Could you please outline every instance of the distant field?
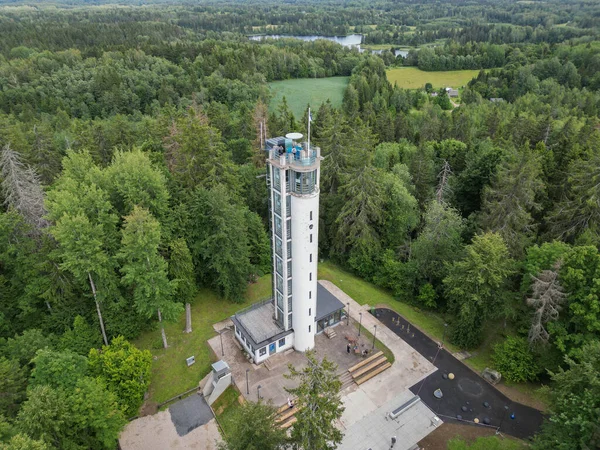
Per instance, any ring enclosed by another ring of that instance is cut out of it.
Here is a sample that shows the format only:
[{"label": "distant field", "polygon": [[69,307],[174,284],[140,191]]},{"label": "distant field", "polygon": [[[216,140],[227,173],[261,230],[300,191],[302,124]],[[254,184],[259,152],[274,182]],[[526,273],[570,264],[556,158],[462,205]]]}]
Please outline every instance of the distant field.
[{"label": "distant field", "polygon": [[443,87],[449,87],[458,88],[467,84],[470,80],[478,75],[479,70],[440,71],[436,72],[430,72],[422,71],[417,68],[411,67],[399,68],[387,70],[387,77],[391,84],[397,83],[399,87],[403,88],[412,89],[423,88],[427,82],[431,83],[435,89]]},{"label": "distant field", "polygon": [[306,79],[299,79],[271,82],[269,84],[273,97],[269,106],[269,111],[276,111],[284,96],[285,96],[289,106],[297,119],[301,118],[308,103],[314,109],[318,108],[322,103],[329,99],[333,106],[337,107],[341,105],[343,97],[343,93],[348,83],[349,77],[332,77],[328,78]]}]

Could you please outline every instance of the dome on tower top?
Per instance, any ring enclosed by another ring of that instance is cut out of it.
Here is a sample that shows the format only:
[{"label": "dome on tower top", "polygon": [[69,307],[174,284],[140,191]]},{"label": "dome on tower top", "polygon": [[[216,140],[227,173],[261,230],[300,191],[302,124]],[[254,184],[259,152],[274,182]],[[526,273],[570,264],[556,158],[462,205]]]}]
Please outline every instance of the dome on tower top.
[{"label": "dome on tower top", "polygon": [[289,133],[284,136],[288,139],[297,140],[302,139],[303,135],[302,133],[294,132],[293,133]]}]

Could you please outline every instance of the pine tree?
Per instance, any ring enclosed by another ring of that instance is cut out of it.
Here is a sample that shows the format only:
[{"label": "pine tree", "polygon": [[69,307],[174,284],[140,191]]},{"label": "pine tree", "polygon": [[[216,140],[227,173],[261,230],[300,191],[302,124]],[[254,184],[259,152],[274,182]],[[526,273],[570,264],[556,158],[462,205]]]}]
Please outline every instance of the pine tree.
[{"label": "pine tree", "polygon": [[288,366],[290,373],[284,376],[291,379],[299,379],[300,383],[297,388],[287,389],[289,393],[297,398],[296,403],[298,410],[296,414],[297,420],[292,430],[291,437],[297,448],[305,450],[322,450],[335,449],[342,439],[342,432],[336,427],[334,422],[340,418],[344,410],[339,393],[341,384],[336,374],[336,365],[324,358],[320,363],[316,358],[313,352],[309,351],[306,355],[309,364],[304,369],[298,370],[291,365]]},{"label": "pine tree", "polygon": [[252,402],[246,402],[237,410],[235,416],[231,422],[231,429],[224,437],[225,442],[219,445],[219,450],[282,450],[286,448],[286,432],[275,421],[277,415],[277,411],[273,406],[260,402],[256,403]]},{"label": "pine tree", "polygon": [[541,160],[538,154],[531,150],[527,142],[517,153],[513,153],[502,165],[499,169],[492,186],[484,189],[481,222],[482,227],[487,231],[498,232],[508,245],[512,255],[516,257],[522,256],[524,249],[533,237],[535,228],[532,213],[540,210],[540,205],[537,200],[542,193],[544,188],[541,178]]},{"label": "pine tree", "polygon": [[557,204],[547,220],[553,235],[562,239],[572,239],[584,232],[588,231],[596,242],[600,242],[600,205],[597,200],[600,194],[600,155],[596,155],[587,160],[578,160],[571,165],[568,171],[569,175],[567,181],[567,191],[564,199]]}]

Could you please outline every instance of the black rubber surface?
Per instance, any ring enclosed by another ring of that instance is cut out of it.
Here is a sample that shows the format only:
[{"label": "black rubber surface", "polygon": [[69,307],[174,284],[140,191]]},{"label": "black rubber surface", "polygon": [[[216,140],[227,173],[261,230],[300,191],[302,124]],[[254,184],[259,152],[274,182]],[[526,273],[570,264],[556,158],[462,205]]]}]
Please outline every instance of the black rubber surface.
[{"label": "black rubber surface", "polygon": [[[376,317],[423,356],[433,363],[439,370],[410,388],[411,392],[419,395],[424,403],[444,421],[450,421],[475,424],[473,420],[477,417],[482,424],[488,422],[492,427],[500,427],[500,432],[524,439],[533,436],[539,429],[544,418],[540,411],[516,402],[513,402],[444,349],[439,350],[438,343],[411,326],[405,319],[389,309],[381,308],[375,310]],[[433,392],[439,388],[444,396],[439,400],[434,397]],[[455,374],[453,380],[443,376],[451,373]],[[489,407],[484,407],[483,402],[489,402]],[[457,420],[457,415],[462,416],[462,420]],[[514,420],[510,417],[514,413]],[[399,325],[396,324],[399,317]]]},{"label": "black rubber surface", "polygon": [[209,422],[213,417],[211,409],[202,395],[193,394],[188,397],[173,404],[169,409],[171,415],[171,419],[179,436],[184,436],[193,430]]}]

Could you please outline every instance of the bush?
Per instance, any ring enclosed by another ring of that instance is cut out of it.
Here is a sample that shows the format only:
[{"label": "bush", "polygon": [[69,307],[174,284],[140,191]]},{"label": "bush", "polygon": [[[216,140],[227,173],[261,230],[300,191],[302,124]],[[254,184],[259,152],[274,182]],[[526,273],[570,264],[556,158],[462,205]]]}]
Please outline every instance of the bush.
[{"label": "bush", "polygon": [[518,382],[524,382],[536,379],[539,371],[534,361],[534,357],[529,348],[527,340],[523,338],[514,336],[510,336],[504,341],[494,346],[494,352],[492,359],[496,369],[509,381]]}]

